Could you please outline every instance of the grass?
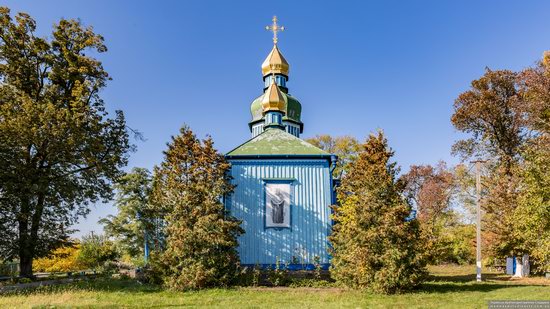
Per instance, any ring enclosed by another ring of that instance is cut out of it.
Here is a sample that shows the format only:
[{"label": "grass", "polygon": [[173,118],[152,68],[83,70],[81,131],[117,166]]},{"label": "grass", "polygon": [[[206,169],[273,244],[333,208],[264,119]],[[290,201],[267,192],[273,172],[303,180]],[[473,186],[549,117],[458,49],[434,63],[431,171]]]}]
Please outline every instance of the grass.
[{"label": "grass", "polygon": [[46,287],[33,291],[21,292],[17,294],[0,296],[0,308],[97,308],[154,308],[179,307],[250,308],[425,308],[487,308],[488,300],[550,300],[550,280],[541,278],[512,279],[508,276],[492,273],[485,274],[486,281],[479,283],[475,282],[474,267],[454,266],[435,266],[430,268],[431,278],[418,291],[400,295],[377,295],[359,291],[334,288],[251,288],[213,289],[195,292],[176,292],[163,289],[157,286],[140,284],[129,280],[112,280],[100,279],[61,286]]}]

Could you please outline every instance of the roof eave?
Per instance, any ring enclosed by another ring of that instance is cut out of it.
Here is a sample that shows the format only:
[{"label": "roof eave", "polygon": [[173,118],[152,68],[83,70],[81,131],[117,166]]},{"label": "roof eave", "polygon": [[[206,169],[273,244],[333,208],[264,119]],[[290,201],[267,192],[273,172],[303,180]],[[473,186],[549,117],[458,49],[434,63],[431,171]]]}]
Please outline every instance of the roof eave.
[{"label": "roof eave", "polygon": [[225,154],[225,158],[229,160],[250,159],[259,159],[257,158],[266,159],[272,159],[270,158],[277,159],[326,159],[330,161],[334,155],[328,154],[259,154],[241,155],[237,155]]}]

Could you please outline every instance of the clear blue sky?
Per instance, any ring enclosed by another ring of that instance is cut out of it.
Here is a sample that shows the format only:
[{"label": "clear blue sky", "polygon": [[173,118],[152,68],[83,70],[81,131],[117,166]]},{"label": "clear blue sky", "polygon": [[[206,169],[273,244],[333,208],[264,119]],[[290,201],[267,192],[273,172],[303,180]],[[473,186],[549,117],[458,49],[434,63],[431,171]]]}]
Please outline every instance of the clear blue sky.
[{"label": "clear blue sky", "polygon": [[[249,138],[249,104],[262,90],[260,65],[272,47],[271,36],[264,28],[275,14],[287,29],[280,36],[280,48],[291,65],[289,89],[303,104],[304,138],[324,133],[335,135],[352,135],[362,139],[379,127],[384,130],[404,172],[412,164],[428,164],[443,160],[457,162],[450,154],[450,147],[460,136],[450,124],[453,102],[457,95],[468,88],[470,81],[482,75],[484,68],[519,70],[534,63],[550,45],[550,1],[363,1],[194,1],[2,1],[15,12],[25,11],[37,20],[39,33],[43,35],[50,33],[52,25],[61,18],[78,18],[104,36],[109,51],[99,57],[113,79],[102,94],[110,110],[123,109],[130,126],[142,132],[148,140],[137,143],[138,151],[131,156],[129,168],[136,166],[151,168],[160,162],[167,142],[185,122],[201,137],[210,133],[220,151],[226,152]],[[110,205],[95,205],[89,217],[78,225],[82,233],[101,229],[95,221],[116,210]]]}]

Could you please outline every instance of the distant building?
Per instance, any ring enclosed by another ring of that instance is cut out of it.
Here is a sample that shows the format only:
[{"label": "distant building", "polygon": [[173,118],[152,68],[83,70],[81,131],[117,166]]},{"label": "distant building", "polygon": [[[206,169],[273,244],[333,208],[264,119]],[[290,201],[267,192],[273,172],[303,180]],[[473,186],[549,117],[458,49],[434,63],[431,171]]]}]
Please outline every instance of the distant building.
[{"label": "distant building", "polygon": [[231,175],[236,186],[234,193],[225,200],[226,209],[234,216],[243,221],[242,226],[245,232],[239,239],[239,252],[242,264],[268,266],[275,264],[278,259],[281,264],[288,263],[291,269],[306,267],[311,268],[316,262],[329,267],[328,236],[331,230],[330,205],[335,202],[334,183],[332,172],[337,160],[336,156],[330,154],[299,138],[305,127],[301,120],[302,107],[299,101],[288,93],[289,65],[277,46],[277,32],[285,29],[277,25],[275,16],[272,26],[267,28],[274,33],[274,46],[262,65],[262,71],[264,84],[263,93],[251,103],[252,119],[249,124],[252,135],[251,139],[227,153],[226,157],[232,165]]}]

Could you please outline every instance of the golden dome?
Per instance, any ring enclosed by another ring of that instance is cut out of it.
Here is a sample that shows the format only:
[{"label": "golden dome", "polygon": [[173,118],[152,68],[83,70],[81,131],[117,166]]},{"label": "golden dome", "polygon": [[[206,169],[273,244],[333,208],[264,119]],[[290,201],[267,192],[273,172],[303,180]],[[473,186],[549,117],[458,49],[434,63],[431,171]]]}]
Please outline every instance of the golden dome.
[{"label": "golden dome", "polygon": [[274,45],[272,50],[262,64],[262,71],[264,77],[271,74],[282,74],[288,76],[289,72],[289,64],[283,56],[276,45]]},{"label": "golden dome", "polygon": [[261,102],[263,110],[263,114],[269,111],[278,111],[284,114],[286,109],[286,102],[283,94],[280,90],[276,83],[273,77],[271,84],[266,91],[263,97]]}]

